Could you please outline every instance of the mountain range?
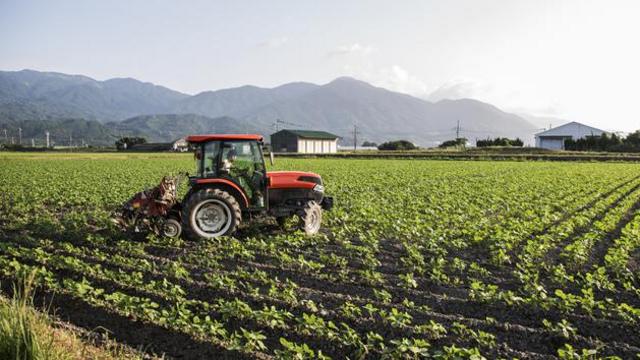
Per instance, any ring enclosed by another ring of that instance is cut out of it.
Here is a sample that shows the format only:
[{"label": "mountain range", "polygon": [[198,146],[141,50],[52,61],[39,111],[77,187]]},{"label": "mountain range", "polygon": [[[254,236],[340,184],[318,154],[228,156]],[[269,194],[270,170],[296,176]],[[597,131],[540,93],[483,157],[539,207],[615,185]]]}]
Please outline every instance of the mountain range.
[{"label": "mountain range", "polygon": [[12,72],[0,72],[0,126],[13,134],[19,126],[23,129],[23,138],[42,138],[46,129],[62,142],[84,139],[91,144],[111,144],[118,136],[127,135],[145,136],[149,141],[169,141],[191,133],[220,132],[257,132],[267,135],[273,133],[276,120],[280,127],[325,130],[341,136],[343,144],[350,143],[355,124],[359,139],[379,142],[397,139],[406,139],[424,146],[432,146],[456,136],[456,130],[462,136],[471,139],[501,136],[518,137],[529,140],[537,127],[521,116],[505,112],[492,105],[471,99],[428,101],[375,86],[353,78],[341,77],[323,85],[300,82],[290,83],[272,88],[263,88],[250,85],[189,95],[168,88],[129,78],[121,78],[99,81],[86,76],[24,70]]}]

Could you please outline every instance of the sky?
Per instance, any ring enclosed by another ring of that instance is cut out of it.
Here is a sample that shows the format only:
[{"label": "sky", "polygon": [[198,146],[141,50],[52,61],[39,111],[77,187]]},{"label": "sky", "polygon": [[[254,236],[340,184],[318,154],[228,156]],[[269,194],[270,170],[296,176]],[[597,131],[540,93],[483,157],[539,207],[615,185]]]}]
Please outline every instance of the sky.
[{"label": "sky", "polygon": [[630,0],[510,0],[302,1],[195,1],[87,0],[67,1],[0,0],[0,70],[30,69],[86,75],[101,80],[116,77],[130,77],[164,86],[190,94],[248,84],[270,87],[293,81],[303,81],[324,84],[340,76],[351,76],[373,84],[433,101],[445,98],[473,98],[491,103],[506,111],[579,121],[608,130],[630,131],[640,128],[640,109],[637,90],[640,82],[640,1]]}]

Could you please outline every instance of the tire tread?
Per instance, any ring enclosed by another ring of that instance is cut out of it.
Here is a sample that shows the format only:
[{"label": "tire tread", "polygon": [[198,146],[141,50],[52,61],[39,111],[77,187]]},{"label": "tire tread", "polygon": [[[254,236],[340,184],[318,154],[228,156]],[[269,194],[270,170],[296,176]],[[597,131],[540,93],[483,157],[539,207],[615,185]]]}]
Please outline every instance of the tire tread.
[{"label": "tire tread", "polygon": [[233,234],[241,224],[242,220],[242,213],[241,208],[236,198],[224,190],[217,188],[205,188],[197,191],[190,196],[184,204],[182,208],[183,233],[187,239],[195,241],[202,239],[191,227],[190,220],[190,212],[196,205],[205,200],[217,198],[224,201],[229,205],[232,212],[234,214],[235,220],[232,225],[224,235]]}]

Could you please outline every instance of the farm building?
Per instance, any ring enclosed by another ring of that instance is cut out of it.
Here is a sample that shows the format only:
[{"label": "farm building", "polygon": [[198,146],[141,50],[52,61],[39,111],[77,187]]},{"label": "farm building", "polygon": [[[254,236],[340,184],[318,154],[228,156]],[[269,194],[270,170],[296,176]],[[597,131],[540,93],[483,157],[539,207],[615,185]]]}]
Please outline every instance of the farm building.
[{"label": "farm building", "polygon": [[564,146],[565,140],[570,139],[575,140],[592,136],[600,137],[605,131],[586,125],[576,122],[571,122],[539,133],[535,134],[535,141],[536,147],[555,150],[564,150]]},{"label": "farm building", "polygon": [[309,153],[337,153],[337,142],[338,136],[324,131],[300,130],[293,130],[283,129],[271,135],[271,146],[274,152],[286,152]]},{"label": "farm building", "polygon": [[172,150],[175,151],[180,152],[184,152],[188,151],[189,147],[189,145],[185,138],[181,138],[176,140],[172,143]]}]

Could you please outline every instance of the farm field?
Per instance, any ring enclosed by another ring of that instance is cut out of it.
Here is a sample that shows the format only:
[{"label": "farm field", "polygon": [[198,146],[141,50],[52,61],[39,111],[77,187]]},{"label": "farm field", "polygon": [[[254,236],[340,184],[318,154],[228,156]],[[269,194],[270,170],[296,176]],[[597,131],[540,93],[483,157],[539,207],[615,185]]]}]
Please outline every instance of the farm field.
[{"label": "farm field", "polygon": [[128,238],[109,222],[109,212],[142,188],[155,185],[165,173],[194,170],[191,154],[24,154],[0,153],[0,278],[3,291],[10,291],[11,280],[36,271],[40,286],[38,300],[51,304],[60,318],[87,329],[107,328],[112,339],[169,358],[352,358],[529,358],[533,359],[636,358],[640,352],[640,165],[613,163],[322,159],[276,159],[276,170],[311,170],[323,176],[327,193],[336,199],[334,210],[325,213],[321,234],[314,237],[283,231],[267,218],[242,229],[237,236],[214,241],[192,242],[154,237]]}]

